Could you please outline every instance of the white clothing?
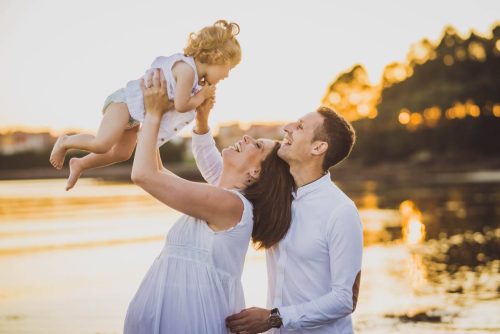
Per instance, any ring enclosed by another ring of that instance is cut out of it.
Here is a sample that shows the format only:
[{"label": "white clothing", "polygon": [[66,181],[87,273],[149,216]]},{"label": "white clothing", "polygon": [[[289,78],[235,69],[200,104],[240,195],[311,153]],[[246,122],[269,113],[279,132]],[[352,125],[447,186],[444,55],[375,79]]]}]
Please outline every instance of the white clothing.
[{"label": "white clothing", "polygon": [[168,232],[164,248],[147,273],[128,308],[124,328],[124,334],[157,334],[228,333],[225,323],[226,317],[243,309],[245,305],[241,279],[245,256],[248,248],[253,226],[252,204],[236,190],[231,190],[239,196],[244,206],[241,221],[231,229],[215,233],[204,221],[185,215],[180,218]]},{"label": "white clothing", "polygon": [[[162,70],[167,81],[167,92],[170,100],[174,100],[176,83],[174,76],[172,72],[172,68],[177,62],[182,61],[191,66],[195,74],[192,86],[191,97],[201,90],[197,73],[195,62],[193,57],[188,57],[178,53],[168,57],[160,56],[155,59],[150,68],[142,78],[128,82],[125,88],[126,101],[131,117],[137,121],[143,122],[145,115],[143,94],[139,83],[154,69],[159,68]],[[181,113],[175,110],[164,113],[161,120],[157,144],[158,147],[164,144],[180,131],[195,118],[195,110],[193,110]]]},{"label": "white clothing", "polygon": [[[292,217],[291,226],[285,237],[276,245],[266,251],[268,278],[268,308],[278,308],[283,320],[283,326],[278,330],[272,330],[273,333],[353,333],[351,316],[357,299],[361,269],[362,247],[362,225],[355,204],[332,182],[329,173],[316,181],[298,188],[292,206]],[[197,165],[206,181],[216,180],[222,171],[222,163],[217,155],[206,147],[213,141],[211,134],[197,135],[193,133],[193,152]]]}]

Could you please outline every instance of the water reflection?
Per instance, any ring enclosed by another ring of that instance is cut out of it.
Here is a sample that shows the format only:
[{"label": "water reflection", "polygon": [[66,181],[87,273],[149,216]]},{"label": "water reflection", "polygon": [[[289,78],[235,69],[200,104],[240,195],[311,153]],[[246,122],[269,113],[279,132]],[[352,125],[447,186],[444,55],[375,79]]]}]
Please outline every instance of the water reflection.
[{"label": "water reflection", "polygon": [[[372,182],[345,185],[341,187],[355,198],[356,203],[362,208],[361,212],[364,228],[366,251],[363,265],[369,268],[367,261],[374,267],[363,283],[359,311],[355,318],[358,332],[367,333],[405,332],[410,333],[458,332],[487,333],[500,329],[500,321],[489,316],[500,312],[500,223],[500,192],[495,183],[471,182],[445,182],[425,182],[409,185],[383,184]],[[378,317],[364,308],[363,305],[370,307],[371,300],[377,300]],[[376,259],[370,256],[376,250],[382,254]],[[391,259],[390,265],[385,266],[382,258]],[[386,272],[378,280],[378,271]],[[377,289],[383,290],[384,294],[373,293]]]},{"label": "water reflection", "polygon": [[[64,333],[76,322],[87,332],[120,332],[127,304],[147,269],[160,250],[166,233],[179,214],[165,207],[134,185],[83,179],[78,188],[69,193],[64,191],[64,180],[0,182],[0,326],[2,333],[26,332],[39,332]],[[400,185],[370,181],[361,183],[340,184],[341,188],[353,198],[360,209],[364,228],[365,246],[361,292],[357,310],[353,316],[357,333],[387,333],[396,332],[417,333],[454,332],[485,333],[500,329],[500,321],[492,316],[500,311],[499,294],[500,270],[500,190],[492,183],[455,183]],[[243,281],[248,305],[265,306],[266,292],[265,253],[250,249],[246,261]]]},{"label": "water reflection", "polygon": [[421,255],[417,253],[411,252],[407,262],[407,268],[412,286],[413,291],[418,292],[422,290],[426,286],[427,282],[427,266],[425,266]]},{"label": "water reflection", "polygon": [[5,223],[11,221],[19,222],[42,221],[51,221],[61,219],[72,219],[81,220],[97,216],[116,215],[125,215],[140,212],[146,213],[158,207],[158,203],[138,187],[132,187],[126,183],[105,182],[92,179],[83,179],[77,192],[67,192],[61,187],[60,180],[40,180],[6,181],[0,182],[0,223]]},{"label": "water reflection", "polygon": [[402,226],[402,230],[403,240],[408,244],[419,244],[425,240],[425,226],[422,221],[422,215],[421,211],[417,208],[415,203],[410,200],[405,200],[400,204],[399,209],[401,214]]}]

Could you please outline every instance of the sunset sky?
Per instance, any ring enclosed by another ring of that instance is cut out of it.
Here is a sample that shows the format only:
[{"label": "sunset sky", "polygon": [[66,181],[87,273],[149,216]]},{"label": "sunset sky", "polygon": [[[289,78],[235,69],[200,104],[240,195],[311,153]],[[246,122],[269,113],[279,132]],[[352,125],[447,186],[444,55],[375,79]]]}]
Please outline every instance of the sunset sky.
[{"label": "sunset sky", "polygon": [[217,103],[211,118],[212,125],[234,121],[279,121],[295,119],[317,106],[329,83],[341,72],[358,63],[365,65],[373,82],[377,82],[385,65],[393,61],[403,61],[410,45],[425,37],[437,42],[445,25],[454,25],[461,34],[467,34],[471,28],[481,34],[489,31],[492,25],[500,19],[500,1],[343,1],[132,1],[0,0],[0,130],[16,128],[48,128],[58,132],[76,128],[95,132],[100,122],[103,101],[110,93],[143,74],[155,57],[182,51],[189,33],[222,18],[237,22],[241,27],[239,38],[243,51],[243,61],[218,88]]}]

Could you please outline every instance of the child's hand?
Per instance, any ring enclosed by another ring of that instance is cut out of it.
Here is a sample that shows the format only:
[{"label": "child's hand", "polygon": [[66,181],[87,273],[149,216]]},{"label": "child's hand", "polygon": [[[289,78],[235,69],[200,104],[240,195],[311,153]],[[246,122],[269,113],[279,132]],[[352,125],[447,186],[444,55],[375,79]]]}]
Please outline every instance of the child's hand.
[{"label": "child's hand", "polygon": [[203,86],[200,92],[206,101],[206,99],[207,99],[215,96],[216,86],[214,85],[207,84]]},{"label": "child's hand", "polygon": [[167,93],[166,89],[167,83],[162,71],[160,69],[156,69],[150,73],[146,81],[149,83],[147,88],[143,80],[141,80],[141,89],[143,93],[144,97],[144,102],[145,112],[161,116],[165,111],[172,109],[173,105],[168,99]]}]

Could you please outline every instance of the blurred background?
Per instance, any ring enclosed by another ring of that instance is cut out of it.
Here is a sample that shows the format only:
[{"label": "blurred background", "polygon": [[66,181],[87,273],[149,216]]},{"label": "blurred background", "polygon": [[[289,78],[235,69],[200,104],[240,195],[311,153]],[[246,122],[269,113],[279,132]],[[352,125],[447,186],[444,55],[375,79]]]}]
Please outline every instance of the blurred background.
[{"label": "blurred background", "polygon": [[[189,33],[223,18],[240,23],[243,61],[217,89],[217,102],[209,121],[221,149],[245,135],[281,139],[284,125],[325,103],[351,120],[359,138],[350,158],[331,171],[333,180],[356,202],[363,220],[365,245],[360,299],[353,317],[357,333],[490,333],[500,331],[500,4],[494,1],[421,1],[417,4],[394,1],[263,2],[237,3],[224,1],[178,3],[115,1],[99,2],[0,0],[0,333],[121,333],[128,303],[163,244],[163,239],[180,214],[162,205],[130,182],[131,161],[87,172],[71,192],[64,191],[68,168],[56,172],[47,161],[52,145],[60,133],[95,132],[100,122],[102,102],[110,93],[143,74],[155,57],[182,51]],[[166,166],[185,178],[202,181],[191,156],[190,125],[180,136],[160,148]],[[249,247],[243,279],[247,306],[265,306],[266,288],[265,255]],[[87,154],[83,152],[70,152],[68,157]]]}]

